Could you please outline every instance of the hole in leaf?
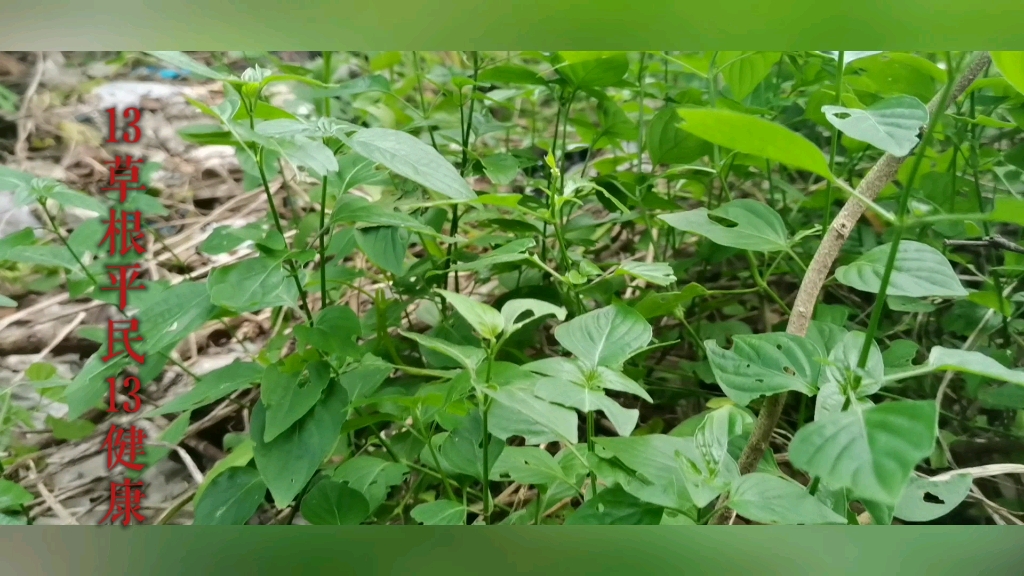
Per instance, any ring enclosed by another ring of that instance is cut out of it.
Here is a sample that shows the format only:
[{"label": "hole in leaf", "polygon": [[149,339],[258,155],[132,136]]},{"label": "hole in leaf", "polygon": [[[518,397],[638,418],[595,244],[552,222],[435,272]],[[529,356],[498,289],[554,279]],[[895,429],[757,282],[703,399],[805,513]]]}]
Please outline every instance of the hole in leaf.
[{"label": "hole in leaf", "polygon": [[783,347],[781,344],[777,344],[776,347],[776,348],[778,351],[782,351]]},{"label": "hole in leaf", "polygon": [[923,500],[928,503],[937,504],[945,504],[945,501],[939,497],[929,492],[925,492],[923,496]]},{"label": "hole in leaf", "polygon": [[760,384],[764,383],[764,379],[762,378],[756,378],[755,381],[756,383]]},{"label": "hole in leaf", "polygon": [[739,223],[717,215],[708,212],[707,216],[709,220],[724,227],[731,228],[737,227]]},{"label": "hole in leaf", "polygon": [[792,367],[788,366],[783,366],[783,371],[787,374],[791,376],[795,376],[796,374],[795,370]]},{"label": "hole in leaf", "polygon": [[837,119],[846,119],[851,117],[852,116],[850,113],[844,112],[834,112],[832,115]]}]

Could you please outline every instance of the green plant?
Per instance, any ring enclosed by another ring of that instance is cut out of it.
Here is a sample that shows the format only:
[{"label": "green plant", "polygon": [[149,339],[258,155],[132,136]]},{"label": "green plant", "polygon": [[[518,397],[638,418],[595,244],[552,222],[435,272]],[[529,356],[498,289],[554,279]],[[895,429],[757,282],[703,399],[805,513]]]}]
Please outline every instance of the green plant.
[{"label": "green plant", "polygon": [[[251,245],[252,257],[215,267],[207,277],[154,282],[134,313],[143,331],[141,380],[153,383],[184,339],[205,324],[271,309],[271,335],[249,360],[196,376],[193,388],[142,416],[177,415],[183,429],[197,412],[258,385],[243,437],[205,475],[194,504],[196,524],[243,524],[261,509],[274,508],[276,522],[290,522],[299,512],[308,523],[693,524],[697,523],[844,524],[936,521],[979,490],[952,460],[948,439],[983,432],[1021,437],[1023,321],[1019,318],[1024,184],[1022,63],[1018,53],[710,53],[602,52],[326,55],[303,68],[266,57],[240,75],[201,64],[181,52],[150,55],[225,86],[224,102],[194,105],[214,122],[183,129],[186,141],[234,146],[245,175],[242,186],[267,206],[267,217],[243,228],[217,227],[199,247],[208,256]],[[97,253],[99,218],[65,234],[57,213],[46,212],[55,238],[44,243],[23,232],[0,240],[0,256],[16,273],[62,274],[73,297],[106,298],[94,281],[114,258]],[[52,381],[73,420],[102,403],[107,378],[125,365],[100,363],[100,351],[70,382]],[[104,200],[5,170],[26,200],[105,213]],[[303,114],[269,104],[266,87],[284,81],[317,111]],[[982,509],[1005,523],[1022,502],[994,504],[981,497]],[[342,60],[359,66],[363,75],[337,83],[334,67]],[[956,407],[942,402],[955,374],[963,378]],[[981,408],[1010,417],[995,425],[978,418]],[[973,242],[986,246],[975,260],[956,250]],[[0,424],[17,426],[7,393]],[[300,178],[277,188],[284,163]],[[160,206],[142,201],[139,208],[155,222]]]}]

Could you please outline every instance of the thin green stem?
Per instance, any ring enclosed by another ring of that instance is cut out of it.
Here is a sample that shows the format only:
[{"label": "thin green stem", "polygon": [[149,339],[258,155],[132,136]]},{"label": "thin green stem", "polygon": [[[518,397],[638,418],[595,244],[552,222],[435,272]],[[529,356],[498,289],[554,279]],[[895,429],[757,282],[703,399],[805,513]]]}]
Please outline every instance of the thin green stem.
[{"label": "thin green stem", "polygon": [[[838,51],[838,57],[837,68],[835,78],[835,106],[842,106],[842,87],[844,68],[845,51]],[[833,184],[830,178],[826,184],[826,200],[823,224],[823,230],[827,230],[831,222],[832,194],[832,188]],[[835,161],[839,139],[839,132],[838,128],[833,127],[829,158],[829,171],[834,173]]]},{"label": "thin green stem", "polygon": [[[913,164],[904,188],[900,196],[897,220],[903,221],[907,213],[911,191],[927,150],[934,135],[935,129],[945,110],[956,79],[953,68],[950,54],[946,52],[948,81],[945,86],[935,113],[930,120],[925,133],[918,147]],[[865,366],[879,326],[896,257],[904,228],[900,226],[894,228],[891,245],[870,319],[865,339],[861,349],[857,365],[861,371]],[[854,375],[854,386],[859,385],[861,379],[859,375]]]}]

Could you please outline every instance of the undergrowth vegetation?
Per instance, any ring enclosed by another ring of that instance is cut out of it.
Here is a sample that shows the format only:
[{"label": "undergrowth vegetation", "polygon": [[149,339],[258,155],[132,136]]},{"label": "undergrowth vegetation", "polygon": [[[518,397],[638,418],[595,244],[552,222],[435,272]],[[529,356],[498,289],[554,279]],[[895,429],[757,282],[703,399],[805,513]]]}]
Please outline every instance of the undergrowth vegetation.
[{"label": "undergrowth vegetation", "polygon": [[[69,423],[106,406],[107,377],[132,373],[148,386],[170,369],[189,382],[187,392],[144,406],[139,418],[174,418],[161,440],[172,445],[213,410],[236,404],[235,427],[215,439],[227,456],[202,465],[202,483],[187,504],[196,524],[286,523],[339,524],[760,524],[1020,523],[1024,461],[1024,319],[1024,246],[1024,53],[726,52],[606,52],[325,53],[302,64],[287,64],[266,53],[217,62],[170,51],[135,55],[224,86],[219,103],[192,102],[209,120],[180,131],[186,142],[234,146],[243,174],[237,193],[266,206],[265,216],[246,225],[215,227],[198,248],[208,258],[250,252],[203,269],[174,259],[162,263],[170,272],[131,297],[147,360],[138,366],[125,356],[104,364],[101,349],[67,382],[40,367],[25,382],[67,405]],[[7,277],[56,276],[72,297],[115,303],[116,294],[96,289],[110,263],[145,262],[143,255],[111,256],[98,249],[111,201],[102,194],[6,170],[22,198],[46,208],[48,234],[16,233],[0,240]],[[173,352],[197,329],[267,312],[267,336],[249,347],[250,356],[210,372],[194,375]],[[7,392],[2,406],[8,483],[34,454],[14,441],[20,413]],[[158,189],[135,201],[157,246],[162,232]],[[87,209],[98,216],[71,228],[62,218],[65,208]],[[288,85],[295,98],[272,105],[269,92]]]}]

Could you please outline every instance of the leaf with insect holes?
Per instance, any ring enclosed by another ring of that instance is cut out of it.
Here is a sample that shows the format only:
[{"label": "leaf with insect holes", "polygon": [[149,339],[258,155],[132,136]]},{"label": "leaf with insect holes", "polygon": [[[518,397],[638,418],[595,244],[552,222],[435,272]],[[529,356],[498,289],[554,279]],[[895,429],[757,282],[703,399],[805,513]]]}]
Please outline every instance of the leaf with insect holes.
[{"label": "leaf with insect holes", "polygon": [[618,367],[631,356],[647,345],[653,336],[652,328],[642,316],[631,308],[619,303],[586,313],[558,326],[554,331],[555,338],[562,346],[590,367],[604,366],[609,367]]},{"label": "leaf with insect holes", "polygon": [[934,400],[888,402],[868,408],[853,407],[849,411],[833,413],[798,430],[789,446],[790,460],[794,466],[812,475],[819,476],[822,482],[834,488],[847,488],[865,498],[889,505],[896,504],[910,479],[916,465],[932,453],[937,433],[937,409]]},{"label": "leaf with insect holes", "polygon": [[[893,296],[961,298],[968,295],[946,257],[930,246],[916,241],[905,240],[899,243],[886,294]],[[835,271],[835,277],[840,283],[865,292],[875,293],[879,291],[892,244],[889,243],[873,248],[849,265],[841,266]]]},{"label": "leaf with insect holes", "polygon": [[847,136],[870,144],[884,151],[899,157],[906,156],[918,144],[920,129],[927,124],[929,117],[928,111],[924,104],[912,96],[901,95],[884,99],[862,110],[836,106],[822,106],[821,111],[830,123]]},{"label": "leaf with insect holes", "polygon": [[276,363],[268,366],[263,374],[260,389],[260,402],[264,405],[266,412],[266,421],[264,440],[270,442],[312,409],[320,399],[322,393],[329,383],[331,371],[330,363],[324,361],[316,361],[307,365],[308,378],[304,378],[301,372],[284,373]]},{"label": "leaf with insect holes", "polygon": [[[738,199],[722,205],[711,211],[704,208],[662,215],[658,217],[674,228],[703,236],[717,244],[739,249],[766,252],[788,250],[790,239],[785,223],[777,212],[765,204],[749,199]],[[728,221],[733,226],[727,226],[712,220],[709,216]]]},{"label": "leaf with insect holes", "polygon": [[951,511],[964,501],[969,494],[973,484],[973,478],[968,474],[955,474],[944,480],[936,480],[914,476],[904,490],[894,509],[893,515],[897,518],[910,522],[928,522],[945,515]]},{"label": "leaf with insect holes", "polygon": [[743,407],[756,398],[792,390],[808,395],[816,393],[822,353],[811,341],[801,337],[784,333],[737,335],[733,337],[733,348],[729,350],[723,349],[713,340],[705,340],[705,350],[716,380],[728,397]]},{"label": "leaf with insect holes", "polygon": [[[508,335],[513,333],[524,325],[537,318],[552,315],[560,321],[564,320],[567,313],[565,308],[541,300],[526,298],[520,299],[511,299],[504,304],[500,312],[504,323],[504,333]],[[522,319],[525,313],[530,315]]]},{"label": "leaf with insect holes", "polygon": [[769,474],[757,472],[741,476],[733,484],[729,492],[728,505],[740,515],[750,520],[763,524],[846,524],[846,519],[831,510],[813,496],[802,486],[791,480]]},{"label": "leaf with insect holes", "polygon": [[708,108],[680,108],[677,113],[683,120],[682,129],[714,144],[746,154],[768,159],[819,175],[827,179],[835,179],[828,167],[827,161],[821,149],[805,137],[780,124],[754,116],[724,109]]},{"label": "leaf with insect holes", "polygon": [[402,131],[384,128],[368,128],[359,131],[350,137],[348,141],[353,151],[362,156],[380,164],[392,171],[421,185],[425,188],[455,200],[474,200],[476,195],[456,169],[436,150],[416,137]]}]

